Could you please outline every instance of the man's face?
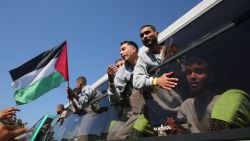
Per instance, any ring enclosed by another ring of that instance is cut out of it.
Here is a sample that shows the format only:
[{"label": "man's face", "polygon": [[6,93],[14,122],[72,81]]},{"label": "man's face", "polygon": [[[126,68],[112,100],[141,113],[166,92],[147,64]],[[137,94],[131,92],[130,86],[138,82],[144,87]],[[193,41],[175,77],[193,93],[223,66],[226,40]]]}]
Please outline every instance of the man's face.
[{"label": "man's face", "polygon": [[134,60],[134,57],[137,53],[135,47],[133,45],[129,45],[126,43],[124,44],[122,44],[120,48],[120,54],[123,60],[126,61],[130,61],[128,62],[132,61],[133,58]]},{"label": "man's face", "polygon": [[204,64],[200,64],[194,63],[191,65],[187,65],[185,66],[186,72],[186,78],[189,86],[192,92],[199,92],[207,88],[208,86],[209,78],[207,68]]},{"label": "man's face", "polygon": [[56,110],[57,114],[61,114],[63,110],[61,109],[63,108],[57,107]]},{"label": "man's face", "polygon": [[152,47],[158,42],[157,40],[158,36],[158,32],[154,31],[149,27],[143,27],[145,28],[141,29],[140,34],[141,39],[144,46],[151,48]]},{"label": "man's face", "polygon": [[78,89],[82,88],[82,82],[79,80],[77,80],[76,83],[76,88],[80,88]]},{"label": "man's face", "polygon": [[117,61],[115,65],[118,69],[119,68],[124,64],[124,60],[119,60],[121,61]]}]

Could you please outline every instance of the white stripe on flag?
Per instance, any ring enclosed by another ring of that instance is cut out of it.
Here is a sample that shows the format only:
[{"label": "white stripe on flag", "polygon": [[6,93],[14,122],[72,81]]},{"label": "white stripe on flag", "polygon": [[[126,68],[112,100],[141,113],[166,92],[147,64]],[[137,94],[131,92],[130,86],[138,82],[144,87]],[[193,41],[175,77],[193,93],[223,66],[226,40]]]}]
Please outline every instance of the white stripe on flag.
[{"label": "white stripe on flag", "polygon": [[43,68],[36,70],[33,71],[25,75],[13,82],[12,83],[12,87],[14,91],[18,90],[31,85],[36,82],[45,77],[46,77],[54,72],[55,72],[55,68],[54,66],[57,60],[57,58],[52,59],[44,68]]}]

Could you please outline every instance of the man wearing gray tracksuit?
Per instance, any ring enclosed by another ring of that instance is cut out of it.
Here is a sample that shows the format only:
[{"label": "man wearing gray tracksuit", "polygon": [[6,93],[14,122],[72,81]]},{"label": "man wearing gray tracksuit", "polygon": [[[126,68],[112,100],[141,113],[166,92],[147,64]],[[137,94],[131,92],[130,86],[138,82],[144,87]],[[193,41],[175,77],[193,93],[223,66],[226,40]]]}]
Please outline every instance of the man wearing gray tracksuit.
[{"label": "man wearing gray tracksuit", "polygon": [[125,61],[124,65],[119,68],[115,75],[114,81],[115,82],[110,84],[110,90],[112,94],[117,96],[118,97],[118,101],[117,105],[121,107],[122,109],[122,113],[119,121],[113,121],[110,126],[109,132],[107,138],[109,140],[121,139],[125,139],[131,136],[132,134],[132,129],[133,125],[141,112],[141,110],[143,103],[143,99],[139,92],[139,91],[134,89],[132,84],[134,67],[137,61],[138,55],[137,56],[138,51],[138,47],[137,44],[132,41],[125,41],[121,43],[120,52],[120,54],[124,61]]},{"label": "man wearing gray tracksuit", "polygon": [[151,125],[156,126],[161,124],[165,121],[167,117],[171,117],[176,118],[177,111],[182,102],[181,96],[173,90],[177,86],[178,78],[172,78],[173,72],[167,72],[158,77],[157,73],[158,69],[153,73],[156,75],[149,75],[149,70],[158,65],[167,58],[174,54],[176,50],[170,47],[164,47],[158,44],[158,33],[153,25],[146,25],[141,27],[140,31],[140,35],[143,45],[149,49],[140,54],[136,65],[134,69],[133,86],[136,88],[141,90],[145,99],[147,111],[146,117],[148,118]]}]

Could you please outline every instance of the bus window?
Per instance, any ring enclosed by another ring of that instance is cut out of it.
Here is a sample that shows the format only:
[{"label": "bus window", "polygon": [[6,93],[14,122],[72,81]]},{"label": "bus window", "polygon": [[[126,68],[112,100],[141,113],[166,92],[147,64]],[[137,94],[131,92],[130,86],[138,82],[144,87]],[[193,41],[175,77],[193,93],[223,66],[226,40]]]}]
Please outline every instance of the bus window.
[{"label": "bus window", "polygon": [[[213,95],[219,95],[223,94],[227,91],[233,89],[238,91],[242,91],[249,96],[250,89],[249,85],[250,77],[250,67],[248,64],[248,54],[250,51],[249,43],[250,31],[249,33],[250,25],[250,18],[245,18],[245,19],[224,31],[220,34],[215,35],[217,36],[211,36],[215,33],[220,33],[218,32],[225,28],[225,26],[219,26],[216,30],[206,33],[202,37],[195,40],[189,45],[182,48],[183,50],[178,54],[176,56],[165,61],[166,63],[156,70],[160,70],[158,75],[168,72],[172,71],[176,74],[174,75],[179,78],[178,87],[174,90],[181,95],[184,101],[188,98],[197,96],[197,92],[194,96],[194,91],[188,83],[187,73],[187,67],[184,65],[192,58],[199,58],[206,61],[209,67],[208,72],[209,70],[210,76],[208,80],[209,86]],[[245,112],[247,113],[236,114],[232,116],[237,116],[238,119],[243,119],[248,116],[243,114],[249,114],[249,112]],[[250,124],[245,124],[239,127],[250,126]],[[230,22],[225,24],[226,26],[231,24]],[[238,126],[230,126],[234,128]],[[199,42],[203,40],[206,42]],[[246,102],[250,103],[249,98],[248,101]],[[198,69],[196,73],[199,73]],[[209,38],[209,40],[205,39]]]},{"label": "bus window", "polygon": [[45,140],[48,136],[52,127],[51,124],[53,122],[54,116],[52,115],[45,115],[44,117],[40,119],[38,123],[34,125],[33,130],[34,130],[32,135],[30,141],[34,141],[38,140],[41,141],[45,141]]}]

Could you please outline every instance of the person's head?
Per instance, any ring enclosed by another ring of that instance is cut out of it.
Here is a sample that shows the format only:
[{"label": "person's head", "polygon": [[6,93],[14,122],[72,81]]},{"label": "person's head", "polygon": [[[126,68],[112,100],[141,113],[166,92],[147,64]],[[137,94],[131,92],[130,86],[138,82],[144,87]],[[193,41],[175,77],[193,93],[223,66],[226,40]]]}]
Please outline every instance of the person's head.
[{"label": "person's head", "polygon": [[76,83],[76,88],[83,88],[87,83],[87,81],[85,77],[83,76],[81,76],[77,78]]},{"label": "person's head", "polygon": [[58,106],[57,104],[56,110],[57,114],[61,114],[65,109],[63,104],[59,104]]},{"label": "person's head", "polygon": [[115,61],[115,65],[118,69],[120,67],[124,64],[124,60],[123,59],[119,59]]},{"label": "person's head", "polygon": [[151,48],[155,46],[158,46],[159,45],[158,40],[158,34],[159,34],[156,29],[153,25],[145,25],[141,27],[140,30],[140,37],[142,41],[143,45],[149,48]]},{"label": "person's head", "polygon": [[124,41],[119,45],[121,45],[120,50],[120,54],[123,60],[128,62],[132,64],[137,60],[138,54],[138,46],[135,42],[131,41]]},{"label": "person's head", "polygon": [[206,61],[200,58],[199,58],[194,57],[187,60],[186,61],[184,65],[185,65],[185,74],[187,82],[191,91],[194,93],[200,92],[209,88],[209,84],[212,79],[211,72],[209,71],[209,67]]}]

